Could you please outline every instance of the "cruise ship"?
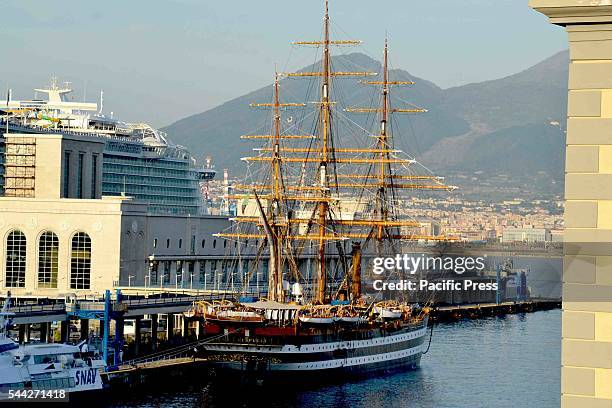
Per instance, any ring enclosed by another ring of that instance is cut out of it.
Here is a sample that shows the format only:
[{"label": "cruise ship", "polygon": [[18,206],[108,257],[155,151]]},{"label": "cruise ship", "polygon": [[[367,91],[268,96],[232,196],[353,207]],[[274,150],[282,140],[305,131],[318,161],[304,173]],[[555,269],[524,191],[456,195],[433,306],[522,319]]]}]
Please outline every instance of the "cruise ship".
[{"label": "cruise ship", "polygon": [[[0,101],[1,133],[75,134],[102,138],[105,142],[102,160],[102,196],[128,196],[147,203],[149,212],[153,214],[186,215],[200,215],[208,213],[207,204],[202,198],[201,189],[204,182],[215,178],[215,170],[209,166],[198,166],[196,159],[184,147],[172,143],[165,133],[145,123],[127,123],[103,114],[103,91],[100,95],[100,106],[96,103],[74,101],[72,90],[67,86],[59,86],[57,78],[52,78],[49,86],[35,89],[35,97],[31,100],[13,100],[9,91],[6,100]],[[24,196],[24,192],[12,191],[10,184],[5,178],[5,141],[0,135],[0,196]]]}]

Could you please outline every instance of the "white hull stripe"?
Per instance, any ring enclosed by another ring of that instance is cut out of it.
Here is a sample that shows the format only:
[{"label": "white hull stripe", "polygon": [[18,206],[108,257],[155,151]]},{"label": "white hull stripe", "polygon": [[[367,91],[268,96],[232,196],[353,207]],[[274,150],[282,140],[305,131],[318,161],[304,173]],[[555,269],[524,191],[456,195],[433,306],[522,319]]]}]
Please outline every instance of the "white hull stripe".
[{"label": "white hull stripe", "polygon": [[213,344],[206,344],[205,346],[208,351],[228,352],[240,352],[263,353],[269,354],[274,353],[310,354],[310,353],[331,351],[345,349],[356,349],[397,343],[414,339],[424,337],[426,333],[426,327],[418,330],[402,334],[379,337],[373,339],[323,343],[315,344],[307,344],[299,347],[294,345],[273,346],[253,344],[247,345],[231,343]]},{"label": "white hull stripe", "polygon": [[[378,363],[392,362],[392,361],[416,355],[420,355],[423,352],[424,344],[412,348],[388,353],[384,353],[367,356],[341,359],[328,360],[311,362],[297,363],[272,363],[269,367],[269,371],[308,371],[334,369],[346,367],[352,367]],[[221,365],[229,368],[240,369],[244,369],[243,362],[220,362]]]}]

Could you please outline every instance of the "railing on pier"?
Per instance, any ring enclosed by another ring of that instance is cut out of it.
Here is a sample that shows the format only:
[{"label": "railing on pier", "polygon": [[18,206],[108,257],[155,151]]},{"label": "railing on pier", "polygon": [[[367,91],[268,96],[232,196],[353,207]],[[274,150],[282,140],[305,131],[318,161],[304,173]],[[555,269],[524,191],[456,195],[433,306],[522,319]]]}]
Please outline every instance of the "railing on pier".
[{"label": "railing on pier", "polygon": [[180,346],[171,349],[165,350],[144,356],[125,361],[117,366],[109,366],[106,371],[113,371],[121,367],[131,366],[131,367],[164,360],[170,360],[188,357],[195,357],[195,349],[200,346],[213,342],[227,336],[227,334],[225,333],[213,337],[184,344]]},{"label": "railing on pier", "polygon": [[64,303],[55,303],[57,304],[41,305],[25,305],[9,307],[7,311],[16,315],[21,315],[25,314],[29,315],[42,314],[49,314],[54,312],[59,313],[63,313],[67,310]]}]

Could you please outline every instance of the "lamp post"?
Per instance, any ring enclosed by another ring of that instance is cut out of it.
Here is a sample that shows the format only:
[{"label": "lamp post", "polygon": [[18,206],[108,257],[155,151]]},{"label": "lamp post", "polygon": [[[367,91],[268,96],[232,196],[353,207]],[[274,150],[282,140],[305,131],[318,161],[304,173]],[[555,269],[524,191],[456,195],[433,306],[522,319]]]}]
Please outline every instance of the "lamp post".
[{"label": "lamp post", "polygon": [[128,287],[131,287],[131,279],[136,276],[132,275],[128,275]]},{"label": "lamp post", "polygon": [[190,273],[190,290],[194,289],[193,288],[193,278],[194,274],[192,273]]},{"label": "lamp post", "polygon": [[178,289],[178,275],[180,270],[181,278],[181,287],[183,287],[183,269],[182,271],[183,266],[182,261],[178,261],[177,259],[176,264],[175,283],[175,289]]},{"label": "lamp post", "polygon": [[[152,286],[151,278],[153,267],[154,269],[155,263],[154,258],[151,254],[148,258],[148,285],[151,286]],[[145,287],[147,286],[146,281],[145,279]]]}]

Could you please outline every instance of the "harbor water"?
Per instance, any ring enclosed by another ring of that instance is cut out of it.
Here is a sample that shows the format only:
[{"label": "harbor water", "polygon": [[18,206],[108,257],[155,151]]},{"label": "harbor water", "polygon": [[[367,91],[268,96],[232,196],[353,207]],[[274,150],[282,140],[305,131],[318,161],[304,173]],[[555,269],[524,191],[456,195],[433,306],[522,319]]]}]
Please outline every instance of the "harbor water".
[{"label": "harbor water", "polygon": [[526,407],[552,408],[560,406],[560,384],[561,310],[553,310],[477,320],[467,320],[435,326],[430,351],[423,357],[419,370],[384,374],[347,382],[321,375],[320,384],[307,384],[242,386],[237,383],[213,381],[197,385],[144,391],[127,396],[113,397],[112,407],[242,407],[328,407],[343,406],[375,408],[381,407],[483,407],[515,408]]}]

